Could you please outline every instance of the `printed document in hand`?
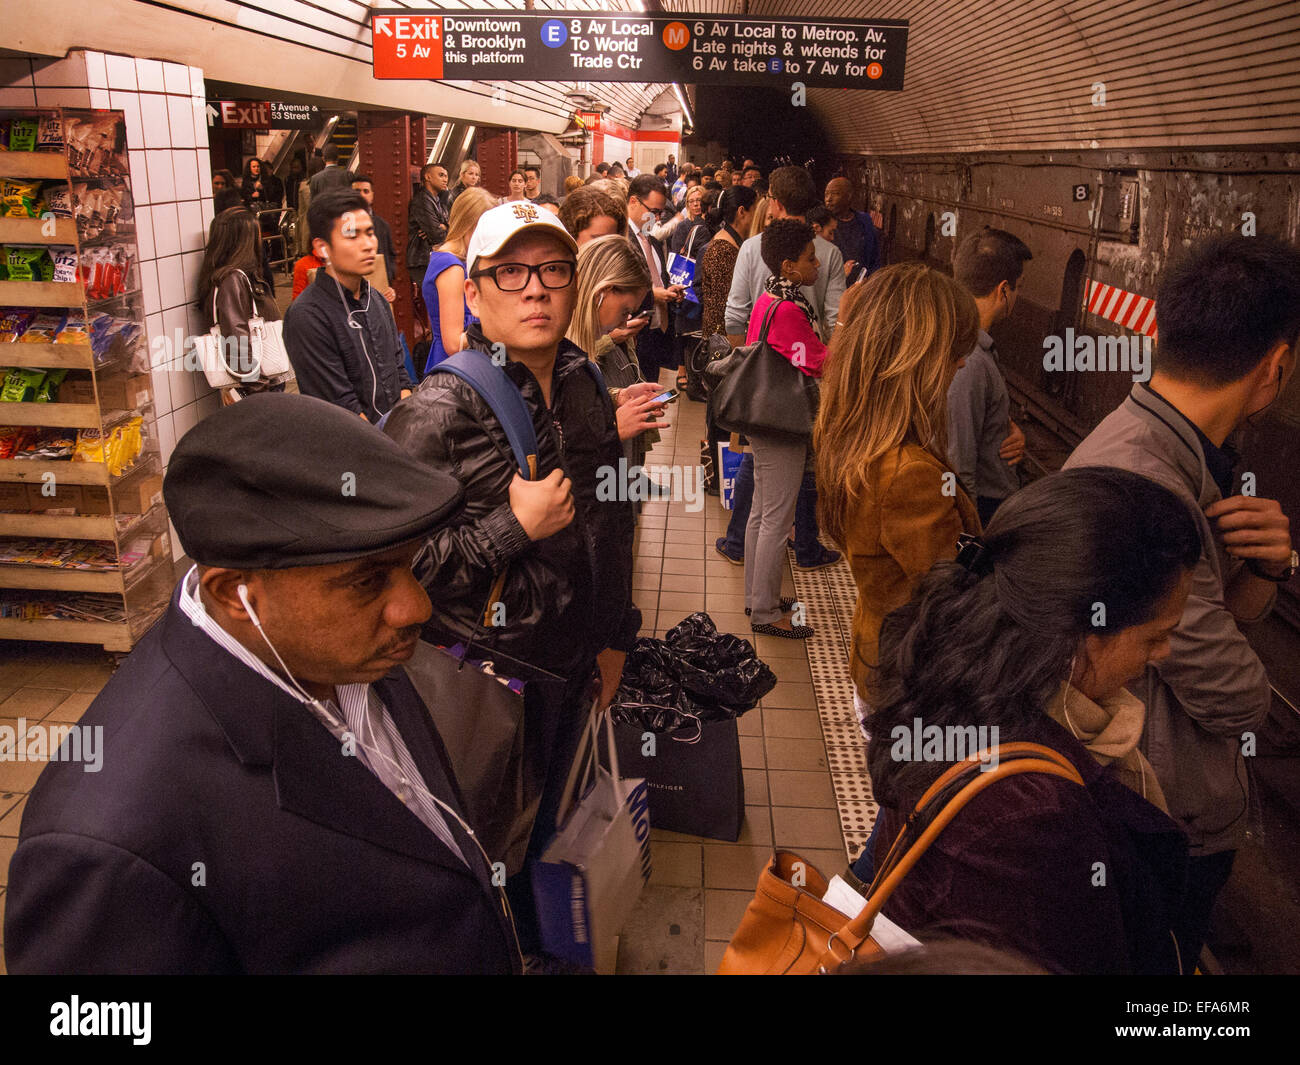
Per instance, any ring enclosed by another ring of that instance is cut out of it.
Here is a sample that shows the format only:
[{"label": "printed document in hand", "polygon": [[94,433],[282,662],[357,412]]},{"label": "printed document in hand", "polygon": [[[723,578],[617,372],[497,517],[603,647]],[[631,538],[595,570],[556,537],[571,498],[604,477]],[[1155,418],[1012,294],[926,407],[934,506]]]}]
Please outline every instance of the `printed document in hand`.
[{"label": "printed document in hand", "polygon": [[[897,953],[923,946],[920,942],[882,914],[878,914],[872,926],[871,937],[886,953]],[[866,904],[866,899],[839,876],[835,875],[830,880],[822,901],[833,907],[851,918],[856,916]]]}]

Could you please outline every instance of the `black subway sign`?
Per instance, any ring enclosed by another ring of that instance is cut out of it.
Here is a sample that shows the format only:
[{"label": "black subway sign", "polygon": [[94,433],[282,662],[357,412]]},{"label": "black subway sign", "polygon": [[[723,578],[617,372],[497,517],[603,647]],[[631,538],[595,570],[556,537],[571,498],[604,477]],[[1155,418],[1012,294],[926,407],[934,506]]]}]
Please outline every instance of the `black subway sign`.
[{"label": "black subway sign", "polygon": [[382,79],[674,82],[787,87],[795,82],[814,87],[902,90],[908,26],[905,20],[786,18],[737,18],[678,14],[465,12],[432,14],[404,9],[374,11],[372,25],[374,75]]}]

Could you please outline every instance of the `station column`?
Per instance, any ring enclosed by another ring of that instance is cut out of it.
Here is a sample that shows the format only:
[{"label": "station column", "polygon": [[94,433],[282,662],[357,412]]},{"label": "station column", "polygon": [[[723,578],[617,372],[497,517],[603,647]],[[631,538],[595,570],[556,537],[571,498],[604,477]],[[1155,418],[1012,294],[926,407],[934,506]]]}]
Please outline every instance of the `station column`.
[{"label": "station column", "polygon": [[483,127],[479,130],[477,157],[481,170],[483,187],[496,196],[507,196],[509,175],[517,165],[517,146],[518,134],[514,129]]},{"label": "station column", "polygon": [[[399,330],[405,333],[409,345],[414,345],[417,332],[412,290],[405,262],[407,235],[407,218],[413,183],[418,180],[418,169],[424,153],[424,116],[392,111],[359,111],[357,119],[358,151],[360,155],[360,170],[372,177],[376,211],[391,227],[398,262],[388,264],[390,282],[398,294],[393,309]],[[412,179],[412,168],[417,176]]]}]

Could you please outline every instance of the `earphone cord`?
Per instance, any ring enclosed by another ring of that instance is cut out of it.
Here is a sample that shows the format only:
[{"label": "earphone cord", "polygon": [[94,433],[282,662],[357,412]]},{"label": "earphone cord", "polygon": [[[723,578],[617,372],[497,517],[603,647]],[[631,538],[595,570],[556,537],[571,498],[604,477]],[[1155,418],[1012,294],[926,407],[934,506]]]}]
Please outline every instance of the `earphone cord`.
[{"label": "earphone cord", "polygon": [[329,274],[335,282],[337,291],[345,313],[348,327],[357,331],[359,335],[364,353],[372,373],[372,409],[378,413],[377,398],[377,373],[373,359],[370,355],[365,339],[365,326],[353,320],[353,315],[359,313],[368,314],[373,293],[373,287],[367,282],[367,298],[364,306],[355,310],[349,310],[341,283],[335,275]]},{"label": "earphone cord", "polygon": [[[376,745],[367,745],[363,739],[357,737],[359,745],[370,755],[386,762],[405,784],[418,788],[423,795],[446,813],[455,819],[477,848],[490,874],[490,881],[496,889],[500,902],[514,941],[515,948],[522,962],[523,954],[509,900],[503,886],[496,883],[494,866],[474,831],[457,812],[431,792],[423,781],[409,781],[399,763],[377,747],[377,740],[371,724],[367,721],[371,739]],[[332,731],[338,729],[346,734],[348,730],[346,724],[332,717],[323,703],[309,695],[292,674],[265,632],[255,612],[247,600],[247,594],[241,585],[240,597],[255,627],[279,664],[284,675],[300,696],[305,705]]]}]

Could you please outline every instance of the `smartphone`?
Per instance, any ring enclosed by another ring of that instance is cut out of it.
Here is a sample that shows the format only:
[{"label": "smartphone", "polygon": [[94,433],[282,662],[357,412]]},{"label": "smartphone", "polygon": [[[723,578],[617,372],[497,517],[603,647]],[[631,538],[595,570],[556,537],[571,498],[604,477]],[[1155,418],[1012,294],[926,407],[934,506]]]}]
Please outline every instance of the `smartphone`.
[{"label": "smartphone", "polygon": [[653,402],[664,403],[675,401],[679,394],[678,390],[674,388],[653,397]]},{"label": "smartphone", "polygon": [[627,321],[629,325],[637,322],[648,321],[651,316],[651,310],[646,310],[634,316],[629,317]]}]

